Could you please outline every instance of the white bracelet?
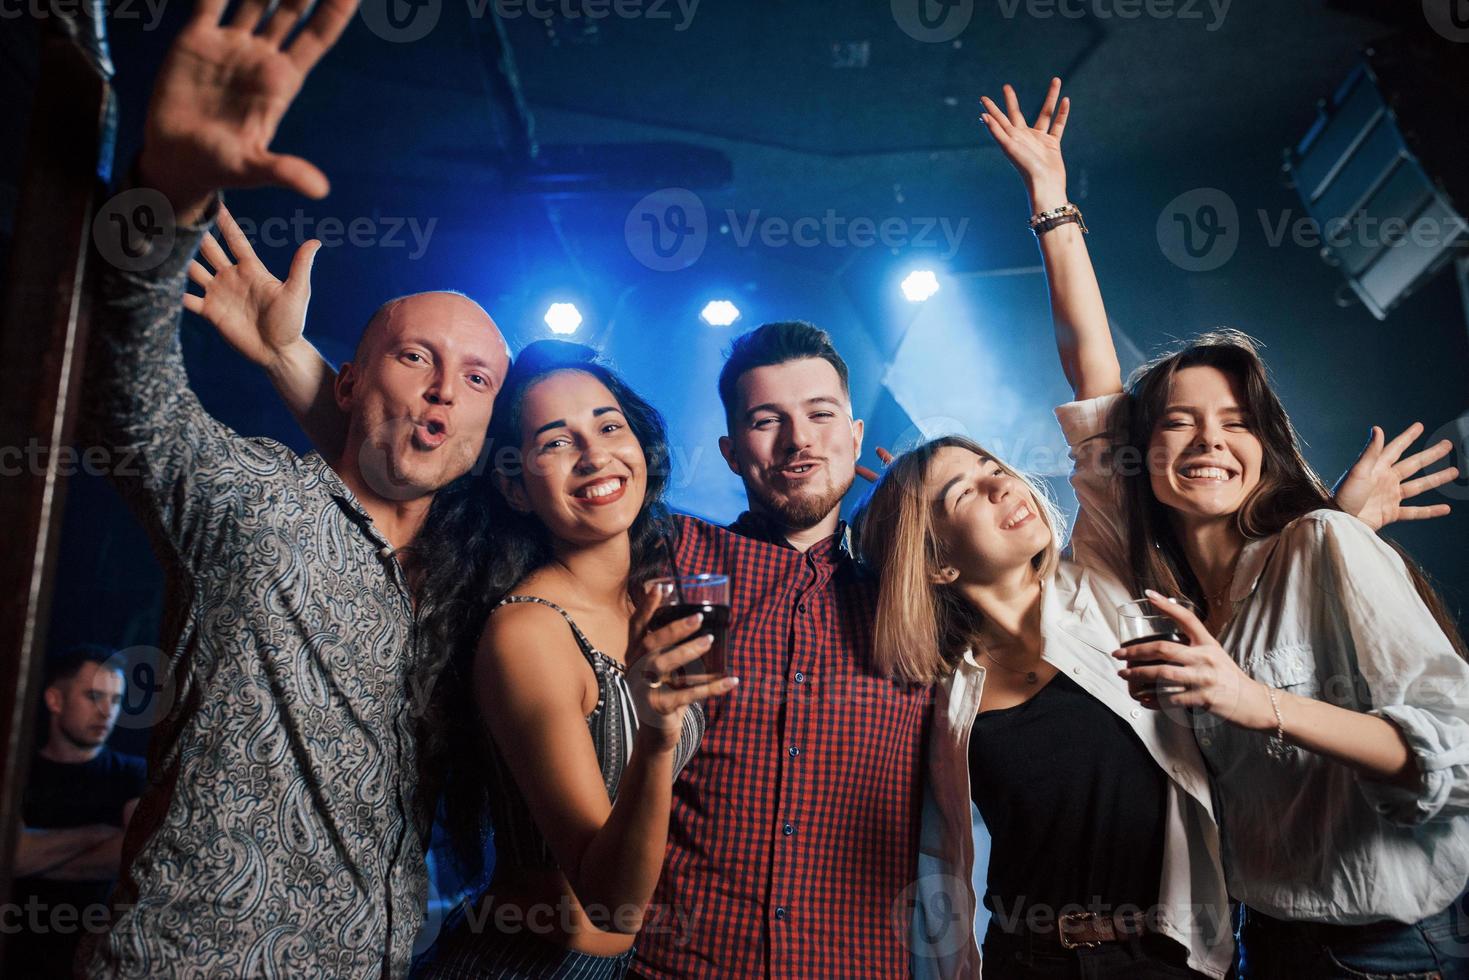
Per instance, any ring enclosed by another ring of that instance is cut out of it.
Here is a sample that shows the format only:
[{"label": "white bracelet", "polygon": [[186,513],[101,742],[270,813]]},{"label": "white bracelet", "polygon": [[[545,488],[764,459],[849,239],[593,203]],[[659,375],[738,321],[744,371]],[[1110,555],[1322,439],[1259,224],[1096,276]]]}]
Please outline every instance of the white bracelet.
[{"label": "white bracelet", "polygon": [[1278,742],[1284,743],[1285,739],[1285,734],[1282,715],[1277,698],[1277,690],[1268,686],[1266,688],[1276,720],[1276,730],[1273,737]]}]

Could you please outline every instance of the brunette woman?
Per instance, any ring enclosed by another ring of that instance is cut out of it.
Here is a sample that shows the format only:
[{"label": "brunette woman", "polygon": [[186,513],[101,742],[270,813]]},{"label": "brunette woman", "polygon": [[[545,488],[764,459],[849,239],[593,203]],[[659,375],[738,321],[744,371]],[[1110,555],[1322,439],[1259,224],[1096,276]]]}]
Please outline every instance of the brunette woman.
[{"label": "brunette woman", "polygon": [[[1027,125],[1008,86],[1005,110],[986,98],[984,124],[1027,181],[1047,269],[1055,318],[1078,401],[1057,410],[1078,463],[1074,481],[1083,509],[1072,538],[1078,561],[1149,591],[1158,609],[1175,620],[1187,643],[1146,643],[1115,652],[1135,699],[1190,724],[1214,779],[1231,895],[1244,905],[1242,972],[1253,977],[1467,976],[1469,931],[1459,910],[1469,870],[1469,673],[1454,623],[1415,565],[1365,524],[1440,515],[1448,508],[1412,508],[1401,501],[1455,478],[1453,468],[1414,480],[1403,478],[1448,453],[1446,442],[1399,463],[1396,458],[1421,430],[1416,426],[1385,447],[1378,431],[1355,472],[1376,502],[1345,487],[1334,500],[1308,465],[1253,342],[1234,331],[1209,333],[1140,369],[1124,394],[1105,313],[1077,222],[1045,231],[1066,202],[1056,112]],[[1191,599],[1198,616],[1163,596]]]}]

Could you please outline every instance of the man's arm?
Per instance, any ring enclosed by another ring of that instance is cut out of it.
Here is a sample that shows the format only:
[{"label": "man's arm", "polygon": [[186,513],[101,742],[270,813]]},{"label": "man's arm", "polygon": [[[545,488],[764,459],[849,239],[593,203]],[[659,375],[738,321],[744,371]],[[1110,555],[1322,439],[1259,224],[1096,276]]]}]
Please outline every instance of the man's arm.
[{"label": "man's arm", "polygon": [[106,846],[115,836],[120,847],[122,831],[109,825],[100,824],[60,829],[37,829],[22,827],[17,842],[15,876],[20,877],[35,876],[53,878],[57,869],[101,846]]},{"label": "man's arm", "polygon": [[133,209],[150,238],[128,241],[127,261],[102,262],[96,281],[94,345],[87,380],[94,433],[114,451],[114,476],[157,538],[162,537],[186,562],[210,552],[220,527],[219,512],[236,494],[215,492],[233,485],[239,454],[250,448],[207,416],[188,386],[176,328],[189,264],[198,249],[220,189],[280,184],[319,199],[329,190],[325,174],[303,159],[273,153],[268,146],[310,69],[337,39],[355,11],[357,0],[322,0],[297,28],[306,5],[269,6],[262,0],[241,0],[228,23],[221,23],[227,0],[203,0],[167,54],[155,85],[133,183],[137,191],[158,191],[161,214]]},{"label": "man's arm", "polygon": [[223,243],[208,233],[203,238],[201,260],[190,264],[189,278],[204,291],[202,295],[185,294],[184,307],[206,319],[237,352],[266,372],[284,402],[317,449],[330,459],[338,455],[346,439],[346,418],[334,399],[335,369],[303,335],[311,291],[310,277],[319,241],[307,241],[297,251],[285,281],[277,280],[257,257],[249,241],[226,207],[221,206],[217,220]]}]

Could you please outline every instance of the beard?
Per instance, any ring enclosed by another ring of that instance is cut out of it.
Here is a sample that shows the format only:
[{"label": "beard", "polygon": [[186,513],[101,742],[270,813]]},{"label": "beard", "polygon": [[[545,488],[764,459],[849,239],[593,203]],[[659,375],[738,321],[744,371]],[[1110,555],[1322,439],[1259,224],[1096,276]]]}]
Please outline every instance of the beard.
[{"label": "beard", "polygon": [[855,475],[840,486],[830,482],[824,490],[814,488],[787,494],[776,493],[765,487],[756,497],[762,509],[792,530],[806,530],[818,524],[836,509],[854,481]]}]

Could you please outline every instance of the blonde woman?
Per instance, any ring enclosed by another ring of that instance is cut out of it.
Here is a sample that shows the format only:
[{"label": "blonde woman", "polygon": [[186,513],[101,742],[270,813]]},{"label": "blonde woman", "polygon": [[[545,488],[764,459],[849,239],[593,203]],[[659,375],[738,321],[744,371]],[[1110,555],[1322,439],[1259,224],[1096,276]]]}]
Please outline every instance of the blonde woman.
[{"label": "blonde woman", "polygon": [[[904,679],[936,683],[915,939],[917,976],[978,977],[981,957],[974,929],[980,898],[991,917],[983,945],[984,977],[1222,978],[1232,959],[1229,913],[1206,772],[1188,729],[1137,706],[1109,654],[1118,646],[1112,610],[1127,596],[1117,580],[1097,577],[1059,556],[1058,520],[1047,499],[1016,471],[967,438],[946,436],[893,460],[858,516],[860,549],[880,580],[876,648],[885,667]],[[989,861],[976,854],[976,840],[989,843]],[[972,815],[984,833],[972,835]]]}]

